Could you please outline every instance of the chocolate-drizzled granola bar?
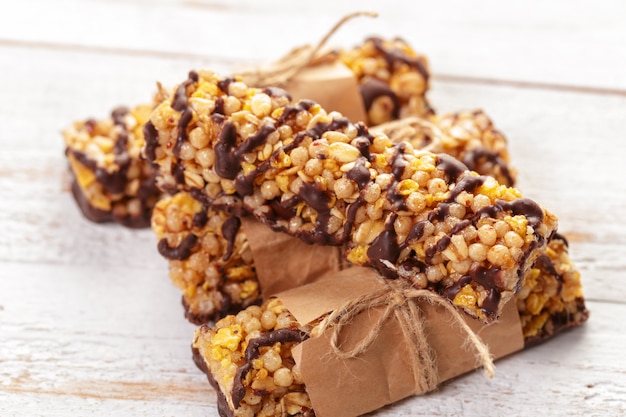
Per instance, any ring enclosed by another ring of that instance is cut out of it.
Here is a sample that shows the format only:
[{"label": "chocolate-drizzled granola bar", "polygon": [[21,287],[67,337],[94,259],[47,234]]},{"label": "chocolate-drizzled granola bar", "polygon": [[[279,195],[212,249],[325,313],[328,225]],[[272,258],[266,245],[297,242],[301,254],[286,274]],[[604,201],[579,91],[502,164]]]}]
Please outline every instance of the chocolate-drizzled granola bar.
[{"label": "chocolate-drizzled granola bar", "polygon": [[516,189],[501,185],[491,177],[479,176],[450,156],[414,150],[409,143],[394,144],[385,134],[370,133],[363,124],[354,124],[336,112],[328,113],[312,101],[291,102],[287,93],[276,88],[254,89],[232,78],[221,78],[210,72],[190,73],[189,79],[177,87],[173,95],[156,108],[144,130],[146,141],[145,155],[159,168],[157,183],[167,191],[193,190],[209,204],[247,212],[276,230],[291,234],[309,243],[347,246],[346,259],[353,264],[376,267],[385,277],[409,279],[416,287],[433,289],[474,315],[488,321],[496,318],[502,307],[520,288],[524,272],[533,262],[556,229],[556,217],[531,200],[523,197]]},{"label": "chocolate-drizzled granola bar", "polygon": [[[319,333],[316,321],[305,326],[300,325],[279,299],[271,299],[259,306],[254,306],[218,321],[214,327],[205,325],[196,330],[192,346],[195,364],[206,373],[218,396],[219,411],[221,416],[311,416],[315,414],[304,382],[293,355],[292,348],[307,339],[317,337]],[[546,253],[541,256],[526,279],[517,304],[521,314],[525,345],[530,346],[564,328],[581,324],[587,317],[580,291],[580,284],[575,270],[571,270],[563,238],[556,235]],[[536,297],[545,297],[540,301]]]},{"label": "chocolate-drizzled granola bar", "polygon": [[371,126],[409,116],[424,116],[434,113],[425,96],[429,83],[429,72],[427,58],[423,55],[417,54],[403,39],[384,39],[377,37],[372,37],[365,40],[363,44],[353,48],[339,51],[339,58],[354,74],[357,79],[368,118],[367,124]]},{"label": "chocolate-drizzled granola bar", "polygon": [[161,194],[155,185],[155,169],[140,156],[144,143],[142,129],[152,110],[154,105],[140,105],[131,109],[120,107],[113,110],[109,118],[98,120],[91,119],[75,123],[63,132],[66,148],[65,152],[69,162],[73,182],[72,187],[73,194],[85,217],[94,222],[103,222],[114,221],[129,227],[149,227],[151,210]]},{"label": "chocolate-drizzled granola bar", "polygon": [[516,297],[526,345],[530,345],[540,342],[564,329],[581,324],[587,320],[589,314],[585,306],[579,272],[573,264],[569,256],[567,240],[561,234],[555,234],[546,248],[537,259],[534,265],[525,275],[520,293]]},{"label": "chocolate-drizzled granola bar", "polygon": [[217,322],[214,328],[204,325],[196,330],[193,346],[194,360],[198,367],[204,371],[218,395],[218,408],[221,416],[251,417],[262,416],[307,416],[311,417],[315,415],[303,381],[291,353],[291,348],[309,337],[311,329],[299,326],[295,319],[278,299],[272,299],[259,306],[252,306],[235,315],[228,316]]},{"label": "chocolate-drizzled granola bar", "polygon": [[[194,198],[191,193],[181,192],[174,196],[162,199],[155,207],[152,219],[152,226],[159,240],[158,250],[169,262],[170,276],[175,285],[182,291],[186,317],[197,325],[219,319],[228,313],[236,313],[248,305],[261,303],[260,290],[254,262],[244,231],[239,227],[239,219],[207,207]],[[542,340],[565,328],[581,324],[587,317],[579,273],[569,258],[567,242],[561,235],[555,234],[533,265],[525,274],[521,291],[516,297],[527,344],[534,340]]]},{"label": "chocolate-drizzled granola bar", "polygon": [[158,237],[158,252],[168,260],[170,279],[183,293],[183,303],[187,319],[193,323],[200,324],[218,319],[229,313],[235,313],[252,304],[260,303],[259,285],[250,249],[245,234],[240,228],[240,218],[213,209],[199,202],[189,193],[181,192],[173,196],[164,198],[158,202],[154,209],[152,217],[152,228]]},{"label": "chocolate-drizzled granola bar", "polygon": [[509,165],[510,161],[506,138],[494,127],[493,123],[482,110],[474,110],[428,116],[424,118],[412,117],[383,124],[373,129],[387,134],[394,142],[406,141],[412,144],[415,148],[436,153],[445,153],[464,163],[469,169],[477,172],[482,175],[492,176],[501,184],[514,187],[516,172]]},{"label": "chocolate-drizzled granola bar", "polygon": [[[483,111],[472,111],[436,116],[429,119],[412,119],[409,123],[393,122],[380,125],[375,129],[385,132],[395,141],[405,140],[413,144],[415,148],[421,148],[437,153],[446,153],[468,164],[481,174],[494,176],[502,183],[512,185],[514,180],[513,173],[507,164],[509,159],[505,138],[498,132]],[[183,228],[185,233],[197,236],[197,242],[188,248],[186,260],[176,260],[164,254],[170,264],[170,274],[173,281],[183,292],[183,299],[187,316],[193,323],[201,323],[223,317],[225,311],[216,300],[234,300],[229,303],[231,312],[243,304],[238,295],[221,294],[221,287],[215,284],[216,276],[223,276],[231,286],[250,286],[250,279],[257,280],[254,272],[244,280],[239,279],[233,280],[229,279],[229,270],[219,263],[208,269],[204,264],[187,260],[190,259],[221,259],[223,255],[215,255],[213,245],[208,252],[199,242],[205,234],[204,228],[196,226],[195,222],[189,220],[185,210],[192,209],[205,210],[204,206],[198,203],[190,203],[194,198],[186,193],[180,193],[178,198],[169,198],[160,203],[153,219],[153,227],[157,221],[158,227],[163,228],[166,218]],[[240,293],[248,295],[244,301],[248,303],[260,301],[258,291],[250,292],[241,287]],[[253,270],[252,258],[248,257],[251,270]],[[162,233],[158,233],[159,239],[163,239]],[[490,155],[484,161],[483,155]]]}]

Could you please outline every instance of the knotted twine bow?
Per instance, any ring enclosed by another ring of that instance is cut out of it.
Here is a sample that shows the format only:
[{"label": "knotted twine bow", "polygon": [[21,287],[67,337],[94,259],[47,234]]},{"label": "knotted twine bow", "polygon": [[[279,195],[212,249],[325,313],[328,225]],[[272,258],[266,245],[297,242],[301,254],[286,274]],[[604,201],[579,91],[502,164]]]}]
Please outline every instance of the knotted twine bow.
[{"label": "knotted twine bow", "polygon": [[[422,300],[443,308],[450,314],[453,320],[467,336],[466,342],[474,348],[487,376],[491,378],[495,374],[493,360],[488,348],[474,331],[470,328],[456,308],[445,298],[429,290],[412,288],[405,280],[385,280],[382,288],[345,303],[328,315],[320,324],[318,329],[321,335],[326,329],[332,328],[330,343],[334,353],[343,359],[355,358],[367,351],[376,340],[386,322],[393,318],[397,319],[407,343],[417,394],[431,391],[435,389],[439,381],[435,355],[428,342],[424,327],[424,319],[417,303]],[[368,334],[351,349],[343,350],[338,340],[343,329],[359,314],[383,306],[385,310]]]},{"label": "knotted twine bow", "polygon": [[416,131],[422,131],[430,137],[432,141],[423,147],[420,147],[420,151],[431,151],[439,143],[454,143],[455,141],[447,135],[437,126],[433,123],[425,119],[416,116],[412,116],[393,121],[384,123],[374,127],[370,128],[370,131],[383,133],[395,142],[410,141],[414,140],[416,136]]},{"label": "knotted twine bow", "polygon": [[290,80],[301,72],[304,68],[321,64],[332,62],[337,59],[337,55],[336,51],[322,52],[322,50],[330,38],[346,23],[350,20],[360,16],[377,17],[378,13],[369,11],[362,11],[349,14],[340,19],[320,41],[315,46],[309,45],[300,46],[295,48],[277,61],[266,67],[255,68],[238,72],[237,75],[241,77],[246,84],[258,87],[276,86],[281,87]]}]

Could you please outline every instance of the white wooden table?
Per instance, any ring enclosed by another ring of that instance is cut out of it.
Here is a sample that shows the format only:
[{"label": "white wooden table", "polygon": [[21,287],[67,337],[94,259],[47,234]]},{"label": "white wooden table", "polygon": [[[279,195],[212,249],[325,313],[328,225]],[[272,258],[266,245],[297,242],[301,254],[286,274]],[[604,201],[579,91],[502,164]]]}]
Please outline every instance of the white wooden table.
[{"label": "white wooden table", "polygon": [[[217,416],[214,393],[191,361],[189,345],[194,327],[183,320],[178,291],[169,283],[165,261],[156,253],[153,233],[90,223],[81,217],[68,190],[60,130],[76,119],[105,116],[115,105],[142,103],[151,97],[156,79],[169,86],[184,79],[188,69],[206,67],[226,72],[242,64],[269,62],[294,46],[315,41],[342,15],[355,10],[348,2],[326,1],[305,2],[198,0],[56,0],[1,1],[0,20],[0,416]],[[626,414],[626,278],[626,170],[626,3],[617,0],[508,2],[447,0],[426,2],[360,2],[358,8],[379,10],[380,18],[355,20],[334,38],[334,45],[352,46],[371,34],[402,37],[429,56],[434,75],[430,99],[439,112],[480,107],[486,110],[509,139],[513,163],[519,170],[519,186],[526,195],[537,199],[560,216],[560,231],[570,239],[572,257],[580,268],[591,318],[585,326],[563,334],[546,343],[498,362],[496,378],[487,381],[477,372],[452,381],[431,395],[409,399],[374,413],[378,416],[589,416]]]}]

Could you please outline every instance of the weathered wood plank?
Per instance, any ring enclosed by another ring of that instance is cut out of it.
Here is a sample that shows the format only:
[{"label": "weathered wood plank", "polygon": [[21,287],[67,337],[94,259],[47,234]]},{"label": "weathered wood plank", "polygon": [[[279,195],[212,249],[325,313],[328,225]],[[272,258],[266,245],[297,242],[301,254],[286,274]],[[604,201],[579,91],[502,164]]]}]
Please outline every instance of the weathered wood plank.
[{"label": "weathered wood plank", "polygon": [[258,3],[245,0],[233,2],[195,1],[125,2],[62,0],[50,8],[45,0],[29,0],[14,3],[0,15],[0,43],[7,45],[82,48],[92,48],[102,51],[163,56],[219,58],[226,61],[255,62],[272,60],[298,44],[316,42],[340,16],[358,9],[372,9],[380,12],[380,19],[354,21],[333,40],[336,45],[349,46],[372,34],[403,37],[429,56],[435,73],[449,76],[590,87],[626,92],[626,76],[623,71],[616,71],[626,60],[626,28],[623,24],[626,7],[623,2],[608,0],[589,2],[552,1],[548,3],[537,0],[517,4],[488,0],[470,2],[451,0],[409,6],[401,2],[365,1],[356,5],[346,2],[319,1],[307,4],[292,4],[277,0]]},{"label": "weathered wood plank", "polygon": [[[21,408],[26,398],[46,405],[46,415],[78,414],[105,415],[112,410],[127,412],[131,415],[150,415],[160,410],[189,415],[216,416],[215,396],[202,374],[195,369],[190,357],[189,345],[193,327],[182,320],[177,291],[149,269],[66,265],[28,265],[4,262],[4,270],[11,276],[19,275],[20,279],[0,280],[0,390],[2,415],[34,415],[23,410],[39,411],[33,405]],[[540,346],[499,361],[496,378],[487,381],[477,372],[448,383],[434,394],[407,400],[387,408],[377,415],[501,415],[507,412],[525,416],[537,415],[547,402],[560,411],[559,415],[586,416],[591,411],[625,411],[626,375],[621,348],[626,341],[620,321],[613,318],[626,315],[626,305],[591,302],[592,318],[586,326],[567,332]]]},{"label": "weathered wood plank", "polygon": [[[318,39],[339,16],[354,10],[354,4],[322,2],[308,3],[191,0],[61,1],[23,0],[4,9],[0,16],[0,66],[4,80],[0,85],[0,202],[0,416],[145,415],[217,416],[214,393],[190,359],[189,345],[194,327],[183,320],[179,293],[168,281],[166,264],[156,252],[154,235],[148,230],[134,231],[111,225],[94,225],[82,219],[68,191],[60,130],[76,119],[105,116],[116,105],[149,101],[156,79],[170,85],[183,79],[190,68],[206,67],[229,72],[236,64],[269,61],[293,46]],[[572,256],[581,270],[591,316],[590,322],[545,344],[499,361],[496,379],[486,381],[478,371],[451,382],[433,394],[400,402],[374,414],[382,416],[429,416],[536,415],[583,416],[626,414],[626,364],[622,349],[626,342],[620,317],[626,315],[626,291],[623,287],[626,226],[624,222],[623,170],[626,99],[626,50],[625,3],[613,0],[541,3],[537,0],[518,5],[492,0],[446,0],[418,7],[398,2],[360,2],[359,9],[379,9],[381,18],[355,20],[330,43],[350,46],[369,34],[400,35],[429,56],[435,75],[431,99],[440,112],[480,107],[487,111],[510,140],[512,159],[520,174],[520,189],[560,215],[560,230],[570,239]]]}]

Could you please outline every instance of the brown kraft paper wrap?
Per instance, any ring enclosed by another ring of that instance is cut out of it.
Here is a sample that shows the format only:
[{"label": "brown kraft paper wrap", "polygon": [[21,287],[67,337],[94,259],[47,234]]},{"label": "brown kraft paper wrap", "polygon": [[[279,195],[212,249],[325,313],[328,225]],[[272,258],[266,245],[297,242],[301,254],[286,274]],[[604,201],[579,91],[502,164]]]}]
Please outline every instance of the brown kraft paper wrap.
[{"label": "brown kraft paper wrap", "polygon": [[[364,353],[352,358],[343,358],[334,351],[331,345],[332,326],[318,336],[310,338],[294,348],[293,354],[302,375],[317,417],[357,416],[377,409],[406,397],[426,393],[415,381],[408,342],[397,320],[392,316],[379,329],[378,335]],[[353,267],[310,284],[280,293],[278,297],[301,324],[310,323],[338,308],[344,303],[382,289],[385,285],[370,268]],[[435,356],[436,384],[466,373],[478,367],[475,350],[467,342],[467,334],[461,332],[460,326],[445,308],[420,299],[407,301],[417,303],[428,345]],[[522,349],[524,345],[521,325],[515,302],[508,302],[498,322],[487,325],[462,313],[463,319],[488,347],[493,357],[497,359]],[[342,330],[339,340],[339,347],[342,351],[351,349],[374,330],[385,308],[380,306],[367,309],[356,317]]]},{"label": "brown kraft paper wrap", "polygon": [[366,122],[367,118],[357,79],[352,72],[342,62],[336,61],[306,67],[285,83],[284,87],[296,102],[302,99],[309,99],[315,101],[324,108],[339,112],[351,120]]},{"label": "brown kraft paper wrap", "polygon": [[325,276],[337,273],[344,268],[340,247],[330,246],[309,245],[299,239],[283,233],[272,231],[270,227],[256,220],[243,217],[241,227],[245,232],[253,257],[257,275],[264,300],[280,292],[316,281]]}]

